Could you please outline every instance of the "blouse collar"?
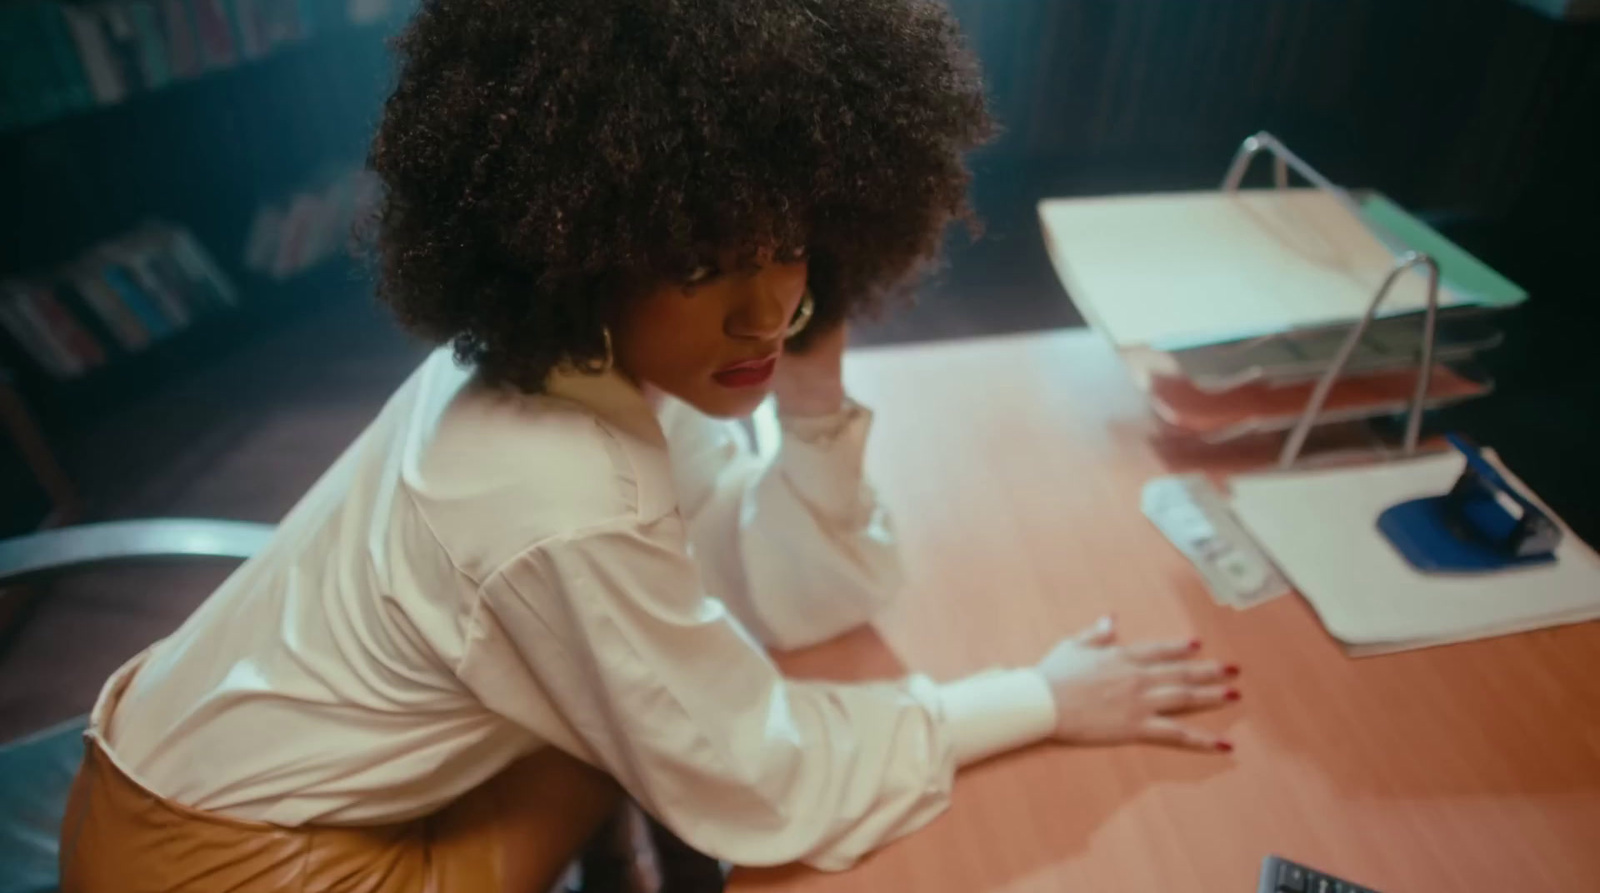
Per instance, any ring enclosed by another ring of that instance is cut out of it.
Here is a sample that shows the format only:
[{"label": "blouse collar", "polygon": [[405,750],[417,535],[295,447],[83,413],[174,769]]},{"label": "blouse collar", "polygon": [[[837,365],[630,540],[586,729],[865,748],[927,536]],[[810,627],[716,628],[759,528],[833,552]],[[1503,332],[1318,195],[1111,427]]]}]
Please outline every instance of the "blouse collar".
[{"label": "blouse collar", "polygon": [[560,366],[551,373],[544,390],[550,396],[571,401],[585,406],[605,421],[645,441],[665,448],[666,442],[655,409],[646,395],[637,384],[615,368],[599,373],[581,371],[569,366]]}]

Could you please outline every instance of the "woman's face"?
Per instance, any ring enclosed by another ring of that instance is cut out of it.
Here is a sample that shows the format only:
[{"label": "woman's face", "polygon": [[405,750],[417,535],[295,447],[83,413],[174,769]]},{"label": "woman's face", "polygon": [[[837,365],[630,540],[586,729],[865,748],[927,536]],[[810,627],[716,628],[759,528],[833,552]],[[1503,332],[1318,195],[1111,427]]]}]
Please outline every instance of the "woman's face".
[{"label": "woman's face", "polygon": [[643,290],[626,304],[613,333],[616,366],[639,383],[661,389],[715,418],[749,415],[767,396],[789,325],[796,315],[807,285],[806,260],[777,261],[768,254],[759,257],[754,269],[726,270],[716,262],[701,266],[684,282],[659,283]]}]

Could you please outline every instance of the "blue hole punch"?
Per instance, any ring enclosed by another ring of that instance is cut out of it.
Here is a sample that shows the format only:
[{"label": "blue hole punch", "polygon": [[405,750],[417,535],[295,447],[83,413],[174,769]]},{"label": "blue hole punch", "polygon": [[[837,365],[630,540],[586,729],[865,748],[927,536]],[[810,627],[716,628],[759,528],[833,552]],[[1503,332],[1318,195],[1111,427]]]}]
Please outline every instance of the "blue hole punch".
[{"label": "blue hole punch", "polygon": [[1538,507],[1517,490],[1463,437],[1448,434],[1449,443],[1466,456],[1467,465],[1451,490],[1445,495],[1411,500],[1389,507],[1378,518],[1378,529],[1413,567],[1425,573],[1481,573],[1555,561],[1554,551],[1563,536],[1559,527]]}]

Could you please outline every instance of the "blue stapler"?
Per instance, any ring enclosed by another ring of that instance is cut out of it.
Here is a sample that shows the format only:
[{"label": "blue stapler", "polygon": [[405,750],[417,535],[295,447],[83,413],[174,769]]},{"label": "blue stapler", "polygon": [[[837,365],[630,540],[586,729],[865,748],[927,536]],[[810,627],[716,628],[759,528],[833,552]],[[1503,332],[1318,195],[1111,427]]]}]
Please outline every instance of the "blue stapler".
[{"label": "blue stapler", "polygon": [[1555,561],[1555,549],[1562,537],[1561,529],[1536,505],[1516,489],[1465,438],[1452,434],[1446,439],[1466,457],[1466,467],[1448,494],[1411,500],[1390,507],[1379,516],[1378,528],[1411,566],[1425,573],[1481,573]]}]

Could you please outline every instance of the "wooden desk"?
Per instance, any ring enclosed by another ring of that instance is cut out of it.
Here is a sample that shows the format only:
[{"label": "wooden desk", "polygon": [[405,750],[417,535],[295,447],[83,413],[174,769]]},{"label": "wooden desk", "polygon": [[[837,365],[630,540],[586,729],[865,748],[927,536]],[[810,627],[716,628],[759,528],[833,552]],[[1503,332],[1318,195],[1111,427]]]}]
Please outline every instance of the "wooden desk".
[{"label": "wooden desk", "polygon": [[[1239,749],[1229,758],[1138,746],[1109,749],[1042,747],[962,773],[949,814],[844,874],[825,875],[798,868],[739,872],[733,890],[889,893],[1016,893],[1036,891],[1253,893],[1261,857],[1274,851],[1391,893],[1600,890],[1600,623],[1358,661],[1344,656],[1300,599],[1291,596],[1240,614],[1214,605],[1197,575],[1138,511],[1140,486],[1175,466],[1152,450],[1145,411],[1109,349],[1090,332],[1073,332],[859,352],[847,362],[851,390],[879,413],[868,465],[903,534],[910,585],[902,600],[868,630],[792,657],[785,665],[794,674],[846,678],[896,673],[905,665],[946,679],[993,664],[1032,661],[1060,636],[1114,610],[1127,637],[1199,635],[1213,654],[1242,662],[1243,704],[1194,720],[1227,732]],[[1268,462],[1271,450],[1229,459]]]}]

